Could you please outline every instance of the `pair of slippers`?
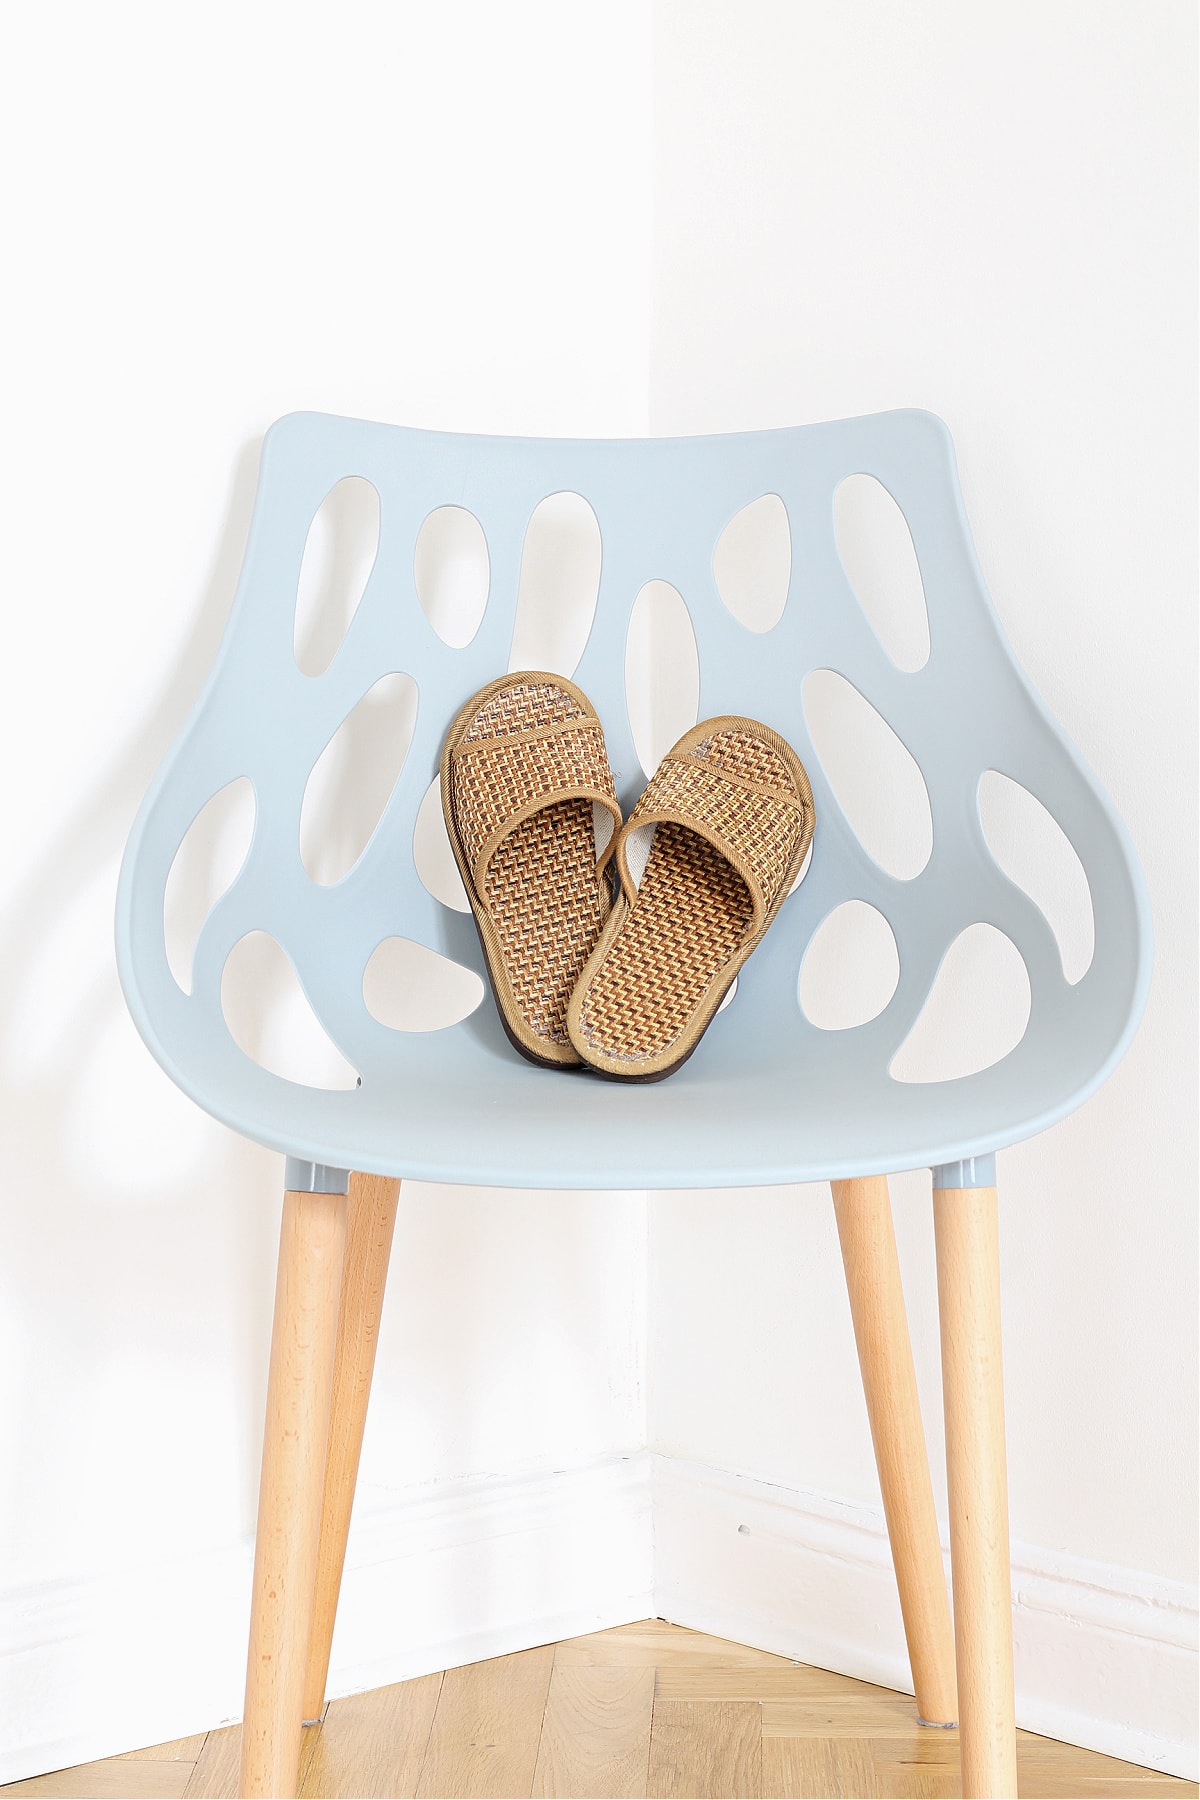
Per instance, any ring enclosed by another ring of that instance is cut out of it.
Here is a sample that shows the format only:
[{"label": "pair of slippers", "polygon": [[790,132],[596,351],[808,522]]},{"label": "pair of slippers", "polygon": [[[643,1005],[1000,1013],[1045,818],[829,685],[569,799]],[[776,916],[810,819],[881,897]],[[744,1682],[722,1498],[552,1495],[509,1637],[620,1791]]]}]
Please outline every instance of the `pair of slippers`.
[{"label": "pair of slippers", "polygon": [[[441,795],[448,833],[475,920],[502,1024],[515,1048],[532,1062],[558,1068],[585,1064],[608,1078],[647,1082],[669,1076],[691,1055],[743,964],[762,938],[800,873],[814,830],[813,798],[805,768],[787,742],[765,725],[738,716],[710,719],[685,734],[663,760],[626,822],[622,821],[599,719],[582,690],[561,676],[523,671],[492,682],[468,700],[449,728],[441,764]],[[620,878],[614,898],[611,874],[613,862]]]}]

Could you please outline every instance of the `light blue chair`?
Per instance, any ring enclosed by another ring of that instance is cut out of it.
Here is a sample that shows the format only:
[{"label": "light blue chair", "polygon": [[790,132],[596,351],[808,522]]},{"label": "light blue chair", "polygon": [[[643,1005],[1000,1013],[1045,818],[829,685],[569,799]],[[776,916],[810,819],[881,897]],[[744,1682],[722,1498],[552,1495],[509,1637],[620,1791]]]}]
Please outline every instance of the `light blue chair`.
[{"label": "light blue chair", "polygon": [[[123,864],[117,912],[118,963],[128,1004],[146,1044],[173,1080],[216,1118],[288,1157],[243,1746],[243,1793],[294,1793],[301,1721],[320,1712],[399,1178],[504,1186],[665,1188],[832,1181],[921,1718],[943,1724],[957,1716],[949,1616],[884,1177],[922,1165],[934,1171],[964,1793],[1016,1793],[993,1153],[1054,1123],[1094,1091],[1123,1054],[1144,1008],[1150,969],[1149,913],[1137,861],[1114,807],[1024,678],[992,610],[973,551],[946,427],[930,414],[907,411],[795,429],[682,440],[581,441],[471,438],[305,414],[284,418],[268,432],[243,575],[213,676],[140,809]],[[510,1050],[489,998],[457,1023],[431,1032],[391,1028],[368,1009],[363,974],[381,943],[406,938],[482,974],[470,917],[433,896],[416,871],[413,833],[449,720],[469,694],[509,666],[525,532],[540,501],[565,491],[585,496],[597,519],[604,554],[594,621],[573,675],[599,709],[625,809],[642,785],[626,701],[626,646],[634,600],[649,580],[669,581],[687,601],[700,662],[699,717],[740,712],[767,721],[796,747],[811,773],[818,825],[810,868],[691,1061],[665,1084],[627,1086],[533,1069]],[[811,733],[801,688],[812,670],[838,671],[880,712],[921,768],[932,818],[932,850],[920,872],[900,880],[868,855],[838,799]],[[366,849],[340,881],[313,881],[299,853],[299,820],[309,775],[342,722],[386,674],[407,674],[417,685],[416,722],[403,768]],[[1028,969],[1031,1011],[1020,1043],[989,1068],[949,1081],[899,1081],[890,1073],[955,938],[980,922],[1006,934]],[[873,475],[901,507],[914,541],[928,612],[929,660],[912,672],[891,661],[849,582],[834,536],[834,494],[849,475]],[[330,1090],[281,1079],[239,1049],[222,1013],[222,973],[235,945],[261,931],[283,946],[319,1022],[359,1080]],[[993,859],[979,816],[980,779],[994,770],[1042,800],[1087,872],[1095,948],[1084,976],[1069,983],[1048,919]],[[378,552],[350,626],[324,674],[303,674],[293,654],[297,591],[309,528],[329,490],[350,475],[371,483],[379,498]],[[875,1017],[851,1030],[818,1029],[798,1003],[799,968],[816,928],[844,901],[866,902],[889,921],[900,959],[895,992]],[[240,776],[253,785],[254,829],[244,866],[205,920],[195,946],[190,993],[171,972],[164,936],[164,897],[174,858],[202,807]],[[490,596],[473,639],[453,648],[434,630],[418,597],[413,558],[423,520],[447,504],[474,514],[486,539]],[[720,597],[713,552],[729,521],[764,494],[782,497],[792,541],[788,603],[771,630],[749,631]]]}]

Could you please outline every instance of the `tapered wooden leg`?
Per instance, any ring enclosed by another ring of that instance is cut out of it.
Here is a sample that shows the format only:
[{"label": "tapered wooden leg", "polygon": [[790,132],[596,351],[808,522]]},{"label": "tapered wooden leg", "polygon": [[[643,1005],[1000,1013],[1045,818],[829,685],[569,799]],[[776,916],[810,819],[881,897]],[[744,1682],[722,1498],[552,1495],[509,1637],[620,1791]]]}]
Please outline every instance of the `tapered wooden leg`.
[{"label": "tapered wooden leg", "polygon": [[864,1389],[902,1611],[918,1712],[923,1723],[946,1725],[956,1720],[955,1659],[952,1625],[886,1177],[833,1181],[831,1185]]},{"label": "tapered wooden leg", "polygon": [[400,1188],[399,1179],[352,1173],[349,1184],[346,1246],[342,1277],[314,1608],[304,1689],[303,1716],[306,1721],[318,1718],[323,1708],[330,1653],[378,1339],[380,1321]]},{"label": "tapered wooden leg", "polygon": [[933,1196],[941,1335],[963,1793],[966,1800],[1017,1795],[1014,1711],[1011,1590],[1001,1345],[996,1188],[937,1188]]},{"label": "tapered wooden leg", "polygon": [[345,1195],[287,1192],[284,1199],[269,1377],[258,1518],[239,1790],[241,1796],[294,1796],[297,1792],[304,1678],[311,1627],[346,1221]]}]

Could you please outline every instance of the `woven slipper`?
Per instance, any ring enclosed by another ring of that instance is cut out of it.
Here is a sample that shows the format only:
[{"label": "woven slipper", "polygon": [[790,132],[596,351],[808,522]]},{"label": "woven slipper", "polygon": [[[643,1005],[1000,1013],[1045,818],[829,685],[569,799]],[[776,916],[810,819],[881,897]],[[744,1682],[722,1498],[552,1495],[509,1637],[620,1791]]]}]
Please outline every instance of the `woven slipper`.
[{"label": "woven slipper", "polygon": [[441,796],[448,833],[475,920],[501,1021],[513,1046],[532,1062],[554,1067],[579,1065],[565,1026],[568,998],[611,910],[610,879],[602,869],[621,819],[599,719],[581,690],[563,678],[541,671],[507,675],[478,691],[458,713],[448,733],[441,763]]},{"label": "woven slipper", "polygon": [[656,1081],[674,1072],[692,1054],[737,973],[769,927],[799,873],[812,838],[815,809],[805,767],[785,740],[764,725],[737,716],[705,721],[683,736],[659,766],[614,845],[622,891],[571,998],[567,1019],[571,1039],[583,1060],[607,1078]]}]

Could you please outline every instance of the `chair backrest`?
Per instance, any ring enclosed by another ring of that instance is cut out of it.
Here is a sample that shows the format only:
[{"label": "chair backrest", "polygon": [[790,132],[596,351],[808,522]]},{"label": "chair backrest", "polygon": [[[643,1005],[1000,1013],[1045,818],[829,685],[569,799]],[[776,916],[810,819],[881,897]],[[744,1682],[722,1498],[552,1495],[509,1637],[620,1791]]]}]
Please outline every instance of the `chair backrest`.
[{"label": "chair backrest", "polygon": [[[125,858],[118,901],[118,962],[131,1011],[154,1056],[198,1103],[248,1136],[309,1160],[451,1180],[593,1187],[779,1181],[909,1167],[985,1153],[1049,1125],[1094,1090],[1123,1052],[1143,1009],[1150,971],[1149,913],[1136,860],[1115,809],[1022,675],[992,610],[969,538],[948,430],[931,414],[908,411],[794,429],[681,440],[578,441],[469,438],[300,413],[268,432],[244,570],[212,679],[142,806]],[[625,656],[635,601],[648,581],[670,582],[686,600],[699,661],[699,717],[741,712],[765,720],[793,743],[811,772],[818,818],[810,870],[742,977],[738,996],[685,1069],[661,1087],[638,1089],[528,1069],[507,1049],[488,1004],[434,1033],[389,1028],[364,1001],[364,970],[384,940],[409,939],[479,972],[482,960],[468,918],[432,896],[414,866],[413,832],[451,717],[469,694],[509,665],[526,528],[541,501],[564,491],[584,496],[598,521],[603,557],[593,623],[573,675],[600,710],[622,803],[632,804],[642,781],[627,704]],[[919,873],[889,874],[856,835],[814,743],[805,677],[834,670],[882,716],[920,767],[932,820],[932,845]],[[332,885],[310,879],[299,852],[300,814],[309,777],[342,722],[385,675],[411,676],[417,690],[415,725],[403,768],[366,850]],[[980,923],[1006,934],[1029,970],[1030,1012],[1021,1042],[992,1066],[948,1082],[904,1082],[890,1072],[954,940]],[[260,930],[283,945],[318,1020],[361,1080],[343,1091],[305,1087],[273,1075],[237,1048],[222,1011],[221,974],[235,945]],[[1044,912],[998,867],[981,826],[978,788],[991,770],[1036,795],[1063,830],[1085,868],[1094,919],[1094,951],[1085,975],[1070,983]],[[893,662],[852,589],[835,540],[834,497],[844,479],[873,475],[899,505],[913,538],[928,614],[929,656],[918,671]],[[352,623],[323,674],[302,673],[294,649],[298,584],[310,526],[329,491],[350,475],[370,483],[379,497],[378,549]],[[849,900],[878,909],[894,933],[900,971],[890,1002],[853,1030],[818,1029],[798,1003],[799,965],[821,921]],[[243,868],[207,917],[196,943],[190,992],[171,974],[164,941],[164,892],[179,846],[206,802],[240,776],[254,787],[254,835]],[[461,648],[443,642],[422,608],[413,564],[423,520],[446,505],[474,514],[486,540],[490,592],[475,636]],[[769,631],[748,630],[720,596],[713,553],[731,519],[766,494],[785,506],[792,558],[786,606]]]}]

